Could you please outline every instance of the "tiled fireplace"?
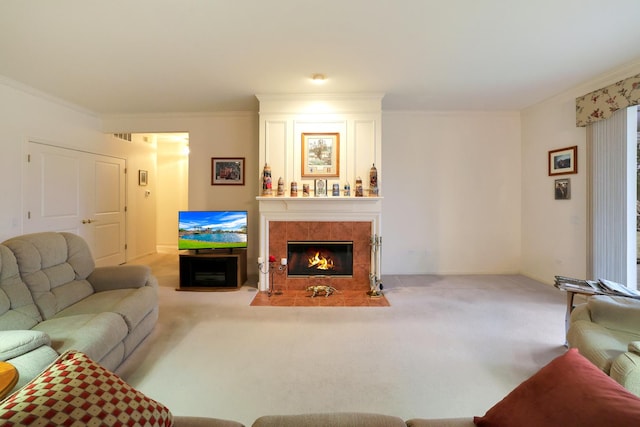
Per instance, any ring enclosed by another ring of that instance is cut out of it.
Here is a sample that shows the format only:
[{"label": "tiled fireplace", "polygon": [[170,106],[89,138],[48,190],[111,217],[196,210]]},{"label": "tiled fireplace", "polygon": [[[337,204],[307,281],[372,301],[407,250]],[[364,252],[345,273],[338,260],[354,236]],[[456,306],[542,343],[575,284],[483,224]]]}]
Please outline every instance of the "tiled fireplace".
[{"label": "tiled fireplace", "polygon": [[[312,285],[330,285],[341,290],[361,290],[366,293],[370,288],[370,274],[374,273],[378,278],[381,272],[373,270],[380,264],[371,250],[371,238],[381,234],[381,197],[296,198],[288,197],[258,197],[260,209],[260,257],[266,260],[270,256],[274,256],[277,261],[276,266],[277,272],[273,275],[275,287],[279,290],[303,290]],[[317,252],[318,258],[334,257],[333,263],[352,262],[347,271],[340,273],[310,270],[298,267],[297,271],[289,272],[290,266],[279,268],[281,258],[292,258],[288,261],[299,263],[302,255],[291,252],[291,244],[298,244],[305,241],[309,247],[304,251],[314,251],[307,258],[315,257]],[[260,291],[267,291],[270,285],[268,274],[261,274],[259,284]],[[331,253],[338,250],[339,243],[349,247],[347,254]]]}]

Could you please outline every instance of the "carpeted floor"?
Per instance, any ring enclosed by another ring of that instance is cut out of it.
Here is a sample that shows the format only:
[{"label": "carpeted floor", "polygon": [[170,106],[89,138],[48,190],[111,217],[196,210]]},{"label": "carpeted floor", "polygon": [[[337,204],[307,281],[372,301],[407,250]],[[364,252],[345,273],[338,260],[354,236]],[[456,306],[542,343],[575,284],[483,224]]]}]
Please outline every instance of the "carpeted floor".
[{"label": "carpeted floor", "polygon": [[178,278],[177,255],[154,255],[136,261],[151,266],[159,281],[160,318],[153,332],[117,372],[146,394],[167,405],[175,414],[209,416],[237,420],[249,426],[259,415],[338,411],[364,411],[395,415],[406,419],[414,417],[439,418],[482,414],[517,385],[564,351],[565,295],[553,287],[516,275],[448,276],[383,276],[389,307],[374,309],[367,307],[271,307],[249,306],[257,293],[255,286],[244,286],[235,292],[176,292]]}]

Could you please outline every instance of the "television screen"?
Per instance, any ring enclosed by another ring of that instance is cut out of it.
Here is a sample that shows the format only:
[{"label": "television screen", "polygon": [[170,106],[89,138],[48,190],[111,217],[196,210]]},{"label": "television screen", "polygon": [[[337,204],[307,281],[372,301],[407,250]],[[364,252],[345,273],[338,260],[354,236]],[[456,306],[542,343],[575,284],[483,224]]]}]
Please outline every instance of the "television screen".
[{"label": "television screen", "polygon": [[178,215],[179,227],[179,239],[178,248],[182,250],[247,248],[247,211],[180,211]]}]

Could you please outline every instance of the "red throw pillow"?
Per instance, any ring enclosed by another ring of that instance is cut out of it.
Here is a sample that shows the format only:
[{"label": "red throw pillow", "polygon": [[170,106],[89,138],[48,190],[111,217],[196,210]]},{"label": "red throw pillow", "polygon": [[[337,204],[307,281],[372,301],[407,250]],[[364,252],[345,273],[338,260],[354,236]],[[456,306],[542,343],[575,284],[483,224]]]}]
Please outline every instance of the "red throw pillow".
[{"label": "red throw pillow", "polygon": [[556,358],[530,378],[521,384],[494,406],[482,417],[474,417],[474,423],[481,427],[504,427],[509,426],[530,427],[573,427],[626,427],[640,424],[640,399],[631,393],[596,367],[575,349],[570,349],[563,355]]}]

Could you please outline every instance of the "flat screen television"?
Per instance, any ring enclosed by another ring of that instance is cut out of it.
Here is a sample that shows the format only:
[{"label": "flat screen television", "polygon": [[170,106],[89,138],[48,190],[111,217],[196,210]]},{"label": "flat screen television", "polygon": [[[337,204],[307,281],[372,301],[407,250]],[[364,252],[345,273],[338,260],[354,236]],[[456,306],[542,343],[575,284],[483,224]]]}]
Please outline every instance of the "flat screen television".
[{"label": "flat screen television", "polygon": [[205,250],[247,248],[247,211],[181,211],[178,213],[179,231],[178,249],[183,250]]}]

